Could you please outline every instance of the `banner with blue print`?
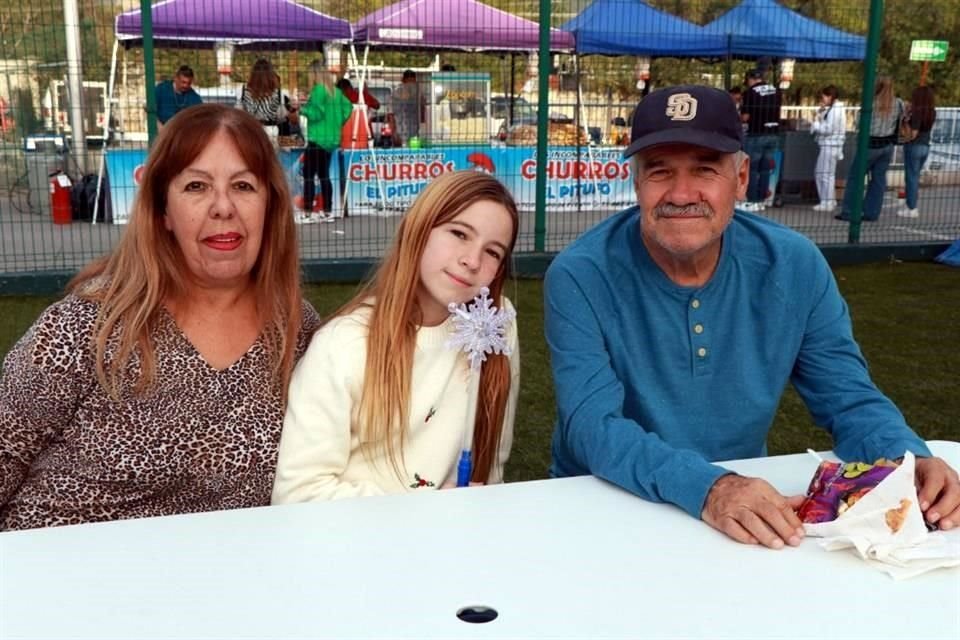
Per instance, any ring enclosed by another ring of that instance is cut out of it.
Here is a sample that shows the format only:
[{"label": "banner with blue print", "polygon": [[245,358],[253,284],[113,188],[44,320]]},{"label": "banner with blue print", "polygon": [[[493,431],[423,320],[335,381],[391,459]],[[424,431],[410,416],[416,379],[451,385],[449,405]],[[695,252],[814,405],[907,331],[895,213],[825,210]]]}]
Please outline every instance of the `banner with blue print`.
[{"label": "banner with blue print", "polygon": [[[447,172],[466,169],[484,171],[497,177],[511,192],[522,210],[532,210],[535,205],[536,152],[534,147],[442,147],[418,150],[400,149],[341,151],[345,181],[343,187],[351,213],[374,215],[395,215],[405,211],[430,180]],[[621,158],[622,148],[581,149],[560,147],[547,150],[547,177],[546,197],[548,210],[558,211],[576,209],[619,209],[635,203],[627,162]]]},{"label": "banner with blue print", "polygon": [[[467,169],[487,172],[498,178],[514,196],[521,210],[531,211],[535,208],[537,159],[535,147],[450,147],[414,149],[339,150],[334,152],[330,168],[330,178],[333,185],[332,211],[339,216],[345,202],[351,215],[401,215],[430,181],[446,172]],[[594,148],[554,147],[547,150],[546,168],[546,205],[548,211],[615,210],[636,204],[627,162],[622,157],[622,148],[614,147]],[[126,222],[138,183],[136,173],[142,170],[147,154],[142,150],[108,150],[107,157],[116,222]],[[316,184],[314,203],[303,203],[303,148],[278,150],[278,157],[284,169],[295,208],[303,210],[321,210],[320,189]]]},{"label": "banner with blue print", "polygon": [[106,164],[107,174],[110,178],[109,184],[112,203],[113,219],[113,224],[127,224],[131,213],[134,201],[143,173],[147,155],[145,151],[140,149],[126,150],[119,150],[109,149],[106,154]]}]

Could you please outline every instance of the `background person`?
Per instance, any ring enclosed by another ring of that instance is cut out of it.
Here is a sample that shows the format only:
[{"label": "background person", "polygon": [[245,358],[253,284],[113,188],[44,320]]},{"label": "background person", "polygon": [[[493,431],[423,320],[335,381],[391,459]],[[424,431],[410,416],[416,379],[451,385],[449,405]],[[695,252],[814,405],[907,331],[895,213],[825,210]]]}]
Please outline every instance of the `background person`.
[{"label": "background person", "polygon": [[[360,99],[360,91],[354,87],[348,78],[344,77],[337,82],[337,87],[352,104],[358,104]],[[367,85],[364,85],[363,92],[363,100],[368,109],[376,110],[380,108],[380,102],[369,90]]]},{"label": "background person", "polygon": [[157,105],[157,118],[161,127],[172,117],[187,107],[198,105],[202,103],[201,97],[192,87],[194,79],[194,73],[191,67],[184,64],[179,67],[172,80],[163,81],[157,84],[155,90],[155,97]]},{"label": "background person", "polygon": [[834,85],[828,85],[821,90],[821,104],[811,125],[811,131],[819,147],[818,157],[815,169],[815,180],[820,202],[812,208],[816,211],[832,212],[836,207],[836,165],[839,160],[843,159],[843,148],[846,128],[843,104],[838,101],[838,91]]},{"label": "background person", "polygon": [[[545,283],[545,330],[555,381],[558,417],[553,439],[551,476],[593,474],[649,500],[674,504],[736,540],[776,548],[799,544],[804,532],[794,511],[803,497],[784,497],[764,480],[735,475],[712,461],[765,456],[768,432],[788,380],[796,389],[816,422],[832,434],[836,455],[851,462],[900,457],[907,451],[930,457],[926,444],[907,426],[901,413],[874,385],[853,335],[847,308],[822,253],[809,239],[769,219],[733,210],[747,188],[750,160],[740,153],[742,132],[735,108],[725,91],[690,84],[652,92],[639,105],[627,151],[639,204],[609,218],[575,240],[550,264]],[[918,491],[925,518],[949,530],[960,522],[960,483],[955,472],[940,458],[917,458]]]},{"label": "background person", "polygon": [[[447,304],[471,301],[485,285],[496,307],[512,306],[502,293],[517,235],[518,215],[512,195],[493,177],[472,171],[459,171],[436,178],[420,194],[400,223],[395,240],[373,279],[315,335],[292,380],[273,498],[274,504],[395,493],[455,485],[460,453],[473,428],[473,482],[500,483],[512,441],[520,368],[516,322],[511,322],[507,337],[511,355],[490,355],[481,368],[479,384],[471,384],[466,354],[446,346],[454,327]],[[470,406],[478,407],[471,426]]]},{"label": "background person", "polygon": [[930,134],[936,119],[934,91],[928,86],[915,87],[911,97],[910,107],[906,110],[910,129],[917,132],[915,138],[903,145],[906,195],[905,207],[897,211],[898,216],[908,218],[919,218],[918,199],[921,172],[930,153]]},{"label": "background person", "polygon": [[290,372],[319,322],[311,306],[300,298],[298,251],[285,177],[262,127],[246,113],[221,105],[201,105],[173,117],[158,138],[150,154],[130,221],[115,252],[85,268],[71,283],[68,296],[48,308],[7,355],[0,383],[0,529],[18,529],[265,505],[269,502]]},{"label": "background person", "polygon": [[[873,110],[867,154],[866,173],[868,177],[867,189],[863,201],[862,221],[876,221],[880,215],[886,190],[887,172],[892,158],[897,136],[898,123],[904,111],[903,102],[894,94],[893,79],[888,75],[879,75],[877,79],[874,92]],[[852,207],[853,192],[861,186],[853,184],[852,173],[857,163],[857,156],[855,155],[847,177],[841,212],[834,219],[849,221]]]},{"label": "background person", "polygon": [[[366,84],[363,89],[363,103],[367,109],[364,113],[364,120],[366,123],[369,139],[373,139],[374,132],[370,119],[369,110],[376,110],[380,108],[380,101],[368,91]],[[336,86],[353,105],[359,104],[360,97],[360,92],[354,87],[348,78],[344,77],[337,82]],[[352,128],[353,124],[349,121],[345,126],[346,130],[340,134],[349,137],[355,147],[357,142],[354,138]],[[342,183],[341,187],[345,187],[345,183]],[[342,161],[341,163],[341,171],[343,170]],[[355,126],[359,127],[359,123]]]},{"label": "background person", "polygon": [[265,128],[271,138],[279,137],[281,125],[285,130],[288,135],[290,127],[294,125],[299,128],[298,108],[287,93],[281,89],[279,76],[270,62],[263,57],[254,62],[248,81],[242,86],[237,96],[237,107],[244,110],[258,120]]},{"label": "background person", "polygon": [[738,86],[733,86],[727,91],[733,100],[738,110],[738,112],[742,105],[743,93],[742,87]]},{"label": "background person", "polygon": [[[309,79],[313,86],[308,101],[301,106],[301,112],[307,119],[307,139],[303,167],[304,176],[303,211],[298,213],[297,222],[335,221],[332,214],[333,190],[330,175],[330,165],[333,153],[340,144],[342,127],[351,114],[352,106],[340,90],[335,87],[333,75],[325,69],[320,61],[314,61],[309,68]],[[317,215],[313,213],[316,177],[320,182],[323,215]]]},{"label": "background person", "polygon": [[397,131],[401,144],[409,144],[410,139],[419,135],[419,128],[421,117],[421,97],[415,72],[409,69],[403,72],[401,84],[391,93],[391,108],[395,116]]},{"label": "background person", "polygon": [[779,128],[781,109],[781,95],[775,86],[765,80],[763,71],[755,69],[746,73],[746,89],[743,94],[740,110],[740,118],[747,126],[744,148],[750,159],[750,171],[746,202],[741,205],[741,209],[752,212],[763,211],[769,190],[770,175],[776,161],[776,152],[780,149]]}]

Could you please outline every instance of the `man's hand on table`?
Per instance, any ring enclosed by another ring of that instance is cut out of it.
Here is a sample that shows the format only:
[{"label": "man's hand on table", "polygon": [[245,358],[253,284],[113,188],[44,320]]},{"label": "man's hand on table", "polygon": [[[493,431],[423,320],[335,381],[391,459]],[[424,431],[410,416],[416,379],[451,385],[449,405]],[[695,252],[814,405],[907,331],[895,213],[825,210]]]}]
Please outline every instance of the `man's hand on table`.
[{"label": "man's hand on table", "polygon": [[710,489],[701,516],[704,522],[739,542],[747,544],[760,544],[773,549],[783,548],[785,544],[796,546],[800,544],[804,535],[802,524],[795,512],[804,496],[783,497],[767,482],[761,479],[729,474],[718,479]]},{"label": "man's hand on table", "polygon": [[928,523],[937,524],[942,530],[949,530],[960,524],[960,479],[956,470],[952,469],[943,459],[935,457],[916,459],[916,482],[920,507]]}]

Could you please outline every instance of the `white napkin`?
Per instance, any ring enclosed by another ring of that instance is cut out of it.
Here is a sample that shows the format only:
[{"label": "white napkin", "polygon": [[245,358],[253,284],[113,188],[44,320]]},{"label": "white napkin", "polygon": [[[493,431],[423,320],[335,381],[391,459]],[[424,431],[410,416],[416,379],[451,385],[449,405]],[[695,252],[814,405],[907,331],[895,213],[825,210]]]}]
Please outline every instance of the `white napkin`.
[{"label": "white napkin", "polygon": [[960,566],[960,540],[940,532],[932,534],[928,533],[919,504],[915,483],[915,456],[908,451],[901,465],[835,520],[828,522],[803,525],[807,535],[825,538],[818,543],[827,550],[854,548],[862,559],[898,580],[915,576],[933,569]]}]

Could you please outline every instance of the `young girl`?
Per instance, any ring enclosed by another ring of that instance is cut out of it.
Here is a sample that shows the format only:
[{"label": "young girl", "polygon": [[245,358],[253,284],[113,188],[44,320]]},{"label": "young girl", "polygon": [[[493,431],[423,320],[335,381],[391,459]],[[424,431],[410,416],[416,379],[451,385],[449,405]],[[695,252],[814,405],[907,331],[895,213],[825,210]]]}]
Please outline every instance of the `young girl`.
[{"label": "young girl", "polygon": [[911,97],[911,103],[906,115],[911,129],[917,131],[917,137],[903,145],[905,177],[905,200],[904,207],[897,211],[897,216],[909,218],[919,218],[917,207],[921,173],[930,151],[930,134],[936,118],[934,92],[930,86],[915,87]]},{"label": "young girl", "polygon": [[[862,205],[862,220],[877,221],[882,209],[887,177],[887,171],[891,162],[897,137],[898,124],[903,111],[903,103],[895,94],[892,76],[880,74],[877,78],[874,93],[874,111],[870,127],[870,136],[867,154],[866,168],[869,179]],[[852,174],[857,164],[857,156],[855,155],[847,177],[841,213],[833,216],[837,219],[848,221],[851,215],[853,194],[856,189],[852,184]]]},{"label": "young girl", "polygon": [[[466,354],[446,346],[454,330],[447,304],[469,302],[486,286],[495,307],[513,308],[502,292],[518,230],[517,208],[510,194],[494,177],[471,171],[460,171],[435,179],[418,197],[400,224],[394,242],[373,279],[317,332],[291,381],[272,500],[273,504],[443,488],[456,484],[458,460],[472,428],[473,482],[499,483],[510,449],[520,370],[516,323],[511,321],[505,336],[511,355],[488,355],[480,371],[470,371]],[[470,376],[480,375],[479,384],[470,384]]]},{"label": "young girl", "polygon": [[811,130],[820,148],[815,170],[815,180],[820,202],[812,208],[816,211],[833,212],[836,207],[835,191],[836,187],[836,163],[843,158],[843,147],[845,139],[845,120],[843,104],[838,101],[838,91],[834,85],[828,85],[821,90],[821,105],[811,125]]}]

